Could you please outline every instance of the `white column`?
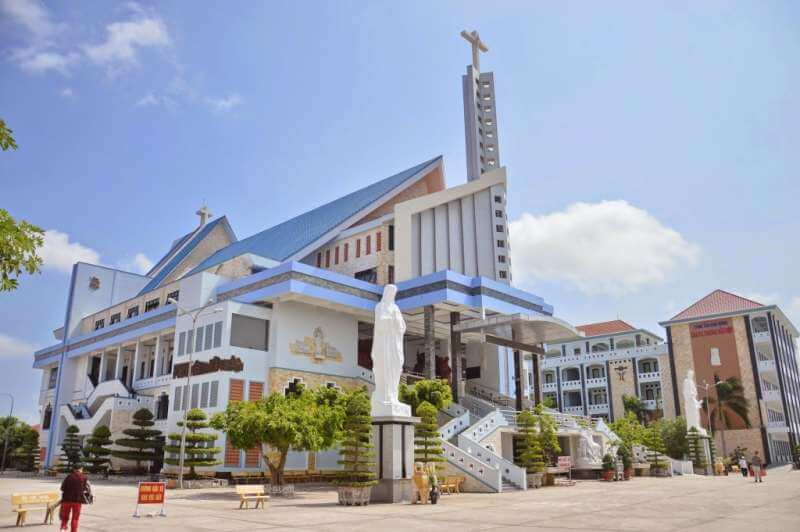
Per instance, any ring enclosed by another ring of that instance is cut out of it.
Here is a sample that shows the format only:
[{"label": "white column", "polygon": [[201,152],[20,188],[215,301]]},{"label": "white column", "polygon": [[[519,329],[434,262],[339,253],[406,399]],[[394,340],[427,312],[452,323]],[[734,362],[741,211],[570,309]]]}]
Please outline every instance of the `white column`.
[{"label": "white column", "polygon": [[141,348],[141,344],[140,340],[136,340],[134,355],[133,359],[131,375],[131,388],[138,378],[138,366]]},{"label": "white column", "polygon": [[98,385],[105,380],[105,372],[107,363],[107,359],[106,350],[104,349],[101,353],[101,361],[99,370],[98,381]]},{"label": "white column", "polygon": [[122,343],[117,348],[117,355],[114,375],[117,380],[121,379],[121,373],[123,365],[122,360],[123,352]]},{"label": "white column", "polygon": [[161,352],[161,336],[160,334],[156,336],[155,350],[155,354],[154,354],[156,361],[155,363],[154,376],[159,376],[164,372],[162,367],[163,363],[163,356]]}]

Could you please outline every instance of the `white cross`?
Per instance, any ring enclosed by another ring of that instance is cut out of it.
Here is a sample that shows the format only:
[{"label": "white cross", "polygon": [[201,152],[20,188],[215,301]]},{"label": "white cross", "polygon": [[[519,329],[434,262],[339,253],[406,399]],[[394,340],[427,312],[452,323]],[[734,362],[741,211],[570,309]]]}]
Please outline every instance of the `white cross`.
[{"label": "white cross", "polygon": [[478,32],[474,30],[470,33],[463,29],[460,34],[464,39],[471,43],[472,49],[472,64],[476,71],[480,72],[479,61],[479,52],[488,52],[488,48],[482,40],[481,42]]},{"label": "white cross", "polygon": [[201,227],[205,225],[207,220],[211,218],[214,215],[210,211],[205,204],[195,213],[200,217],[200,225]]}]

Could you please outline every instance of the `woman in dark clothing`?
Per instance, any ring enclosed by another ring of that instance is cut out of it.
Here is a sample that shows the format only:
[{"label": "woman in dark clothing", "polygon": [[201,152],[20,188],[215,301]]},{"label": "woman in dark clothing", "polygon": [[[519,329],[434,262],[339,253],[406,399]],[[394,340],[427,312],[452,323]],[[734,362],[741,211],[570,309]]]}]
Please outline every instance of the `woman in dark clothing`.
[{"label": "woman in dark clothing", "polygon": [[71,532],[77,532],[82,505],[87,486],[87,477],[83,474],[82,468],[77,467],[64,479],[61,486],[62,496],[60,510],[60,519],[61,523],[60,530],[67,531],[67,522],[70,521],[70,528]]}]

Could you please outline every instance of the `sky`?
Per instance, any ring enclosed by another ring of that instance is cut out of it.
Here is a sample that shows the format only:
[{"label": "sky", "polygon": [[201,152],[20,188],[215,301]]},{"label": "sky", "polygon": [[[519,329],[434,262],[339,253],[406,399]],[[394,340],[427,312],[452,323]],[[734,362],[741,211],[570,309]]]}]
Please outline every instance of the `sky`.
[{"label": "sky", "polygon": [[33,350],[55,343],[51,331],[63,324],[71,263],[81,260],[142,272],[165,252],[172,240],[196,226],[195,210],[205,202],[216,215],[226,214],[240,239],[441,153],[449,187],[466,181],[461,76],[472,56],[459,31],[477,29],[490,49],[481,59],[482,70],[495,73],[501,163],[508,169],[512,272],[515,284],[545,298],[560,317],[576,325],[619,318],[662,335],[661,322],[718,287],[780,307],[800,326],[800,295],[797,200],[800,190],[800,5],[795,2],[492,2],[402,2],[364,1],[89,3],[60,1],[0,0],[0,117],[13,129],[19,150],[0,153],[0,207],[47,230],[42,274],[23,278],[18,291],[0,294],[0,390],[14,393],[18,415],[35,423],[40,374],[31,368]]}]

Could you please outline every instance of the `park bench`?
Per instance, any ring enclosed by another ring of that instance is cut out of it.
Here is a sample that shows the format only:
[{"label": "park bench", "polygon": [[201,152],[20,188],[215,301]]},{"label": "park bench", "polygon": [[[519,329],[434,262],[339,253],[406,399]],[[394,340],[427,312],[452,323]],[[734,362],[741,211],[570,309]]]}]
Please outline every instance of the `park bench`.
[{"label": "park bench", "polygon": [[445,476],[443,480],[441,481],[440,486],[442,493],[446,493],[450,494],[457,493],[455,494],[461,493],[461,484],[465,481],[465,477],[461,476]]},{"label": "park bench", "polygon": [[54,510],[60,499],[59,492],[36,492],[34,493],[12,493],[11,498],[12,511],[17,513],[17,517],[16,526],[23,526],[26,521],[28,512],[35,510],[45,510],[44,524],[52,524]]},{"label": "park bench", "polygon": [[249,509],[249,505],[250,501],[255,501],[255,508],[257,509],[260,503],[262,509],[265,508],[265,503],[269,498],[269,496],[265,494],[265,490],[263,485],[236,485],[236,492],[240,499],[240,504],[239,509]]}]

